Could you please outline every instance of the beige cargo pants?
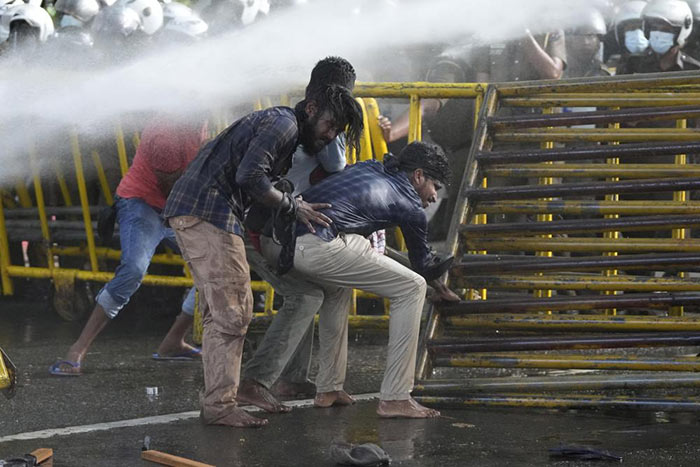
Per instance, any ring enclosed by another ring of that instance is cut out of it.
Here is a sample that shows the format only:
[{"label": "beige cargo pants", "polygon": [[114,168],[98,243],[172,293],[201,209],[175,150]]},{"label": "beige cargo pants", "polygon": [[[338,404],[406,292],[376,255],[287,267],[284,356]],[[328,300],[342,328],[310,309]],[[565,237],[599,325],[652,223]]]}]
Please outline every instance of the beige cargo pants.
[{"label": "beige cargo pants", "polygon": [[169,220],[184,258],[190,269],[196,286],[207,303],[203,310],[203,334],[202,357],[205,383],[201,416],[205,422],[212,424],[226,417],[237,405],[236,398],[240,380],[240,369],[246,331],[252,317],[252,294],[250,284],[250,274],[243,239],[239,236],[225,231],[199,218],[190,216],[177,216]]}]

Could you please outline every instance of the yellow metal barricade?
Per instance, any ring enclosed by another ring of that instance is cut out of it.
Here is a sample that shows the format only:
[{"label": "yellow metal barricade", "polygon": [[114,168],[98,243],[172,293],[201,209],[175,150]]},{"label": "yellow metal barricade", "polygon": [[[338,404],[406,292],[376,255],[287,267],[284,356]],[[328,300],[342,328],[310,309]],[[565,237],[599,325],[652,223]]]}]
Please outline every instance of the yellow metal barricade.
[{"label": "yellow metal barricade", "polygon": [[[700,117],[699,77],[688,72],[627,77],[494,84],[486,92],[447,243],[459,260],[448,278],[452,287],[488,288],[488,299],[434,307],[430,314],[420,350],[417,396],[421,401],[434,404],[539,407],[620,407],[659,410],[700,410],[700,376],[694,360],[685,353],[661,348],[700,345],[700,280],[685,271],[694,270],[699,241],[691,235],[700,225],[695,213],[700,204],[688,199],[687,193],[700,188],[700,170],[683,155],[700,151],[700,133],[683,122]],[[494,187],[482,184],[483,176],[540,178],[540,184]],[[484,225],[474,221],[482,214],[529,214],[532,219]],[[449,367],[478,369],[483,378],[464,377],[465,372],[449,373]],[[581,112],[548,113],[546,108],[589,107]],[[434,368],[440,368],[441,380],[431,381]],[[534,290],[552,290],[551,294],[529,295]],[[487,249],[487,258],[472,254]],[[620,390],[636,390],[633,398]],[[537,381],[529,384],[530,377],[537,372]],[[670,125],[659,127],[658,121],[668,121]],[[504,112],[516,107],[527,111]],[[585,376],[580,370],[596,372]]]}]

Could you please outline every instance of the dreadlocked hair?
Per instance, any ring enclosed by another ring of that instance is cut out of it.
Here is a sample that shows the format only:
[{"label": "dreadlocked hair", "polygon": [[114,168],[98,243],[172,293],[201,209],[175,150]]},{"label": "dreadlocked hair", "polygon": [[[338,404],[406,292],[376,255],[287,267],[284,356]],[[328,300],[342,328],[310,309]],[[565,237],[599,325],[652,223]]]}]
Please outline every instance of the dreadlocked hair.
[{"label": "dreadlocked hair", "polygon": [[398,169],[409,172],[421,168],[426,176],[446,186],[449,185],[452,176],[447,157],[440,146],[420,141],[415,141],[404,148],[398,155]]},{"label": "dreadlocked hair", "polygon": [[359,152],[360,148],[360,137],[364,128],[363,119],[363,113],[362,109],[348,88],[336,85],[331,85],[325,87],[298,104],[296,105],[299,109],[303,108],[308,100],[312,100],[316,102],[319,114],[328,111],[332,119],[340,130],[345,132],[347,147]]},{"label": "dreadlocked hair", "polygon": [[335,56],[329,56],[319,61],[314,67],[311,73],[310,79],[306,89],[306,99],[312,95],[317,93],[328,85],[340,85],[352,90],[354,86],[356,78],[356,74],[354,68],[346,59]]}]

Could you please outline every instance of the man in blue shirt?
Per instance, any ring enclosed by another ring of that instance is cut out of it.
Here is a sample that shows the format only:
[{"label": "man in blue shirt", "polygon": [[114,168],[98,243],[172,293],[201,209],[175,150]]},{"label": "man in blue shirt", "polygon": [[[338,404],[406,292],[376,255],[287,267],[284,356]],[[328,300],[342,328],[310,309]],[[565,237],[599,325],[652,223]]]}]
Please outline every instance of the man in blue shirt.
[{"label": "man in blue shirt", "polygon": [[[427,418],[439,416],[439,412],[420,405],[409,395],[413,387],[420,320],[428,281],[435,287],[439,298],[456,302],[458,297],[438,281],[452,260],[441,261],[431,251],[427,242],[427,219],[423,209],[437,200],[437,190],[451,179],[446,156],[438,146],[414,141],[396,157],[388,154],[384,164],[377,161],[362,162],[324,180],[302,194],[304,201],[314,203],[323,200],[331,205],[321,211],[333,222],[313,228],[300,223],[296,230],[296,245],[292,243],[294,270],[324,287],[325,299],[320,312],[319,331],[320,347],[315,406],[348,405],[354,400],[343,389],[347,363],[347,316],[353,288],[365,290],[390,300],[390,328],[386,370],[380,393],[380,401],[377,412],[382,417]],[[411,269],[375,252],[365,237],[375,231],[394,226],[401,227],[409,252]],[[282,254],[288,253],[292,248],[285,248]]]},{"label": "man in blue shirt", "polygon": [[246,261],[242,223],[245,210],[255,201],[275,209],[279,218],[294,219],[312,229],[311,224],[327,225],[330,220],[317,210],[328,204],[312,204],[297,200],[273,187],[272,179],[287,169],[294,151],[300,143],[312,154],[317,153],[345,128],[350,144],[357,144],[362,126],[362,112],[349,90],[340,86],[329,86],[319,90],[298,104],[295,108],[277,107],[253,113],[235,122],[201,150],[171,191],[163,214],[175,232],[178,244],[194,278],[195,283],[206,301],[207,308],[203,313],[203,338],[202,357],[205,383],[201,415],[204,423],[243,427],[263,426],[267,421],[252,416],[238,407],[236,400],[240,377],[240,366],[245,335],[252,316],[252,298],[249,267]]}]

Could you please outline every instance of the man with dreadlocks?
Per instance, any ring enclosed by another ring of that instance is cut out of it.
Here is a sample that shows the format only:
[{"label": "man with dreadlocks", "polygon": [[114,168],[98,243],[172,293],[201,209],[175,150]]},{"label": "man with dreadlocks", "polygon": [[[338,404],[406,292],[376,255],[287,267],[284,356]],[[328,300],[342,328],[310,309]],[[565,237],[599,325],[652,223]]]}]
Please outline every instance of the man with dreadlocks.
[{"label": "man with dreadlocks", "polygon": [[[283,302],[251,358],[244,365],[238,395],[238,403],[250,403],[272,413],[287,413],[292,408],[283,404],[274,396],[289,397],[314,397],[317,387],[309,380],[314,338],[314,319],[324,300],[324,292],[322,287],[293,272],[282,275],[277,274],[276,261],[269,263],[263,258],[263,249],[279,249],[271,235],[271,216],[268,208],[255,204],[248,212],[246,219],[247,234],[253,248],[247,248],[247,259],[251,269],[274,288],[275,294],[283,296]],[[292,158],[292,166],[284,178],[294,186],[287,186],[296,196],[327,176],[342,171],[346,165],[345,134],[341,134],[317,154],[307,154],[302,145],[298,147]],[[309,96],[330,85],[340,85],[353,91],[356,78],[354,67],[342,57],[330,56],[319,61],[312,70],[305,94]]]},{"label": "man with dreadlocks", "polygon": [[[437,200],[437,190],[451,179],[446,155],[438,146],[414,141],[397,156],[387,155],[384,163],[373,160],[359,163],[312,186],[301,195],[310,203],[328,202],[331,206],[321,210],[331,221],[314,229],[305,224],[297,224],[295,241],[287,242],[280,255],[279,265],[289,264],[288,256],[293,256],[293,269],[324,288],[324,301],[319,312],[319,367],[315,405],[319,407],[352,404],[354,399],[343,390],[347,363],[347,315],[354,287],[373,293],[390,300],[390,327],[386,369],[380,392],[380,401],[377,412],[381,417],[428,418],[439,416],[439,412],[419,405],[410,395],[413,385],[421,314],[426,292],[426,282],[430,282],[441,299],[455,301],[460,299],[438,280],[451,264],[453,258],[439,259],[430,249],[427,242],[427,221],[424,208]],[[412,270],[374,251],[365,237],[374,231],[395,226],[401,227],[407,245]]]},{"label": "man with dreadlocks", "polygon": [[288,222],[293,219],[313,232],[313,224],[327,228],[332,221],[317,210],[331,206],[324,203],[308,203],[274,187],[271,180],[285,172],[299,143],[311,154],[318,153],[345,128],[348,144],[357,145],[362,127],[362,111],[347,88],[334,85],[319,89],[292,108],[276,107],[252,113],[235,122],[212,141],[205,145],[171,191],[163,214],[174,230],[178,244],[207,306],[203,314],[203,341],[202,356],[205,381],[201,417],[204,423],[242,427],[255,427],[267,424],[267,420],[254,417],[238,407],[237,400],[242,352],[246,331],[252,317],[252,298],[249,267],[246,260],[242,223],[245,211],[256,201],[275,210],[275,218]]}]

